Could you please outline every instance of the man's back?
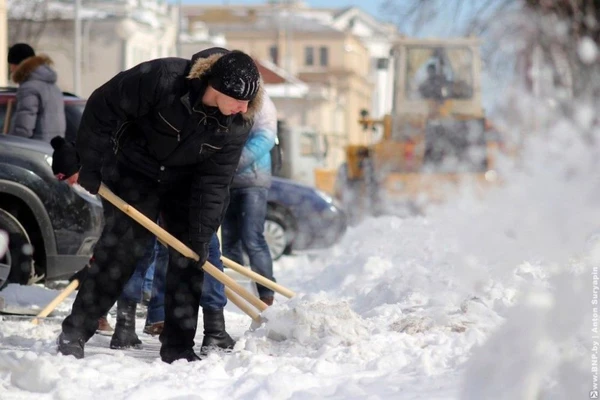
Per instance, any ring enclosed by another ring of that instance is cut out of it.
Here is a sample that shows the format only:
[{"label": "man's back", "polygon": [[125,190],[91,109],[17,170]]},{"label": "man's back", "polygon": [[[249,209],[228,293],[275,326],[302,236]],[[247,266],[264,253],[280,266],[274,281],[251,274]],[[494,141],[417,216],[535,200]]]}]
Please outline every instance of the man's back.
[{"label": "man's back", "polygon": [[47,56],[37,55],[24,60],[17,66],[12,75],[13,82],[20,84],[16,96],[16,107],[15,116],[11,123],[10,134],[49,142],[54,136],[64,136],[66,128],[63,94],[56,84],[57,74],[50,66],[52,62]]}]

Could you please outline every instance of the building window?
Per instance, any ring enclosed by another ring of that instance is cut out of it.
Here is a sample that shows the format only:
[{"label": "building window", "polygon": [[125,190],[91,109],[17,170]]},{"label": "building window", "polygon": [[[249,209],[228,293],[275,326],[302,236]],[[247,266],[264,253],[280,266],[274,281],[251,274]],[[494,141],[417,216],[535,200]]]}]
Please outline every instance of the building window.
[{"label": "building window", "polygon": [[306,47],[305,48],[305,65],[308,66],[313,66],[314,64],[314,48],[310,46]]},{"label": "building window", "polygon": [[321,47],[320,50],[320,66],[324,66],[322,67],[328,66],[328,48],[326,47]]},{"label": "building window", "polygon": [[389,60],[388,58],[378,58],[377,61],[377,69],[380,70],[384,70],[388,68]]},{"label": "building window", "polygon": [[278,61],[279,56],[278,51],[278,47],[275,45],[274,45],[270,47],[269,50],[270,61],[276,65],[278,65]]}]

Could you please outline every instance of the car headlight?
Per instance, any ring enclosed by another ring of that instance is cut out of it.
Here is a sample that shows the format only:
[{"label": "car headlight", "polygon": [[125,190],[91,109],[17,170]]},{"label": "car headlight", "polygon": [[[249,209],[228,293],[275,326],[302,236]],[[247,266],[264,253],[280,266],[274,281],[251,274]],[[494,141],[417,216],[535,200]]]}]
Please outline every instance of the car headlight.
[{"label": "car headlight", "polygon": [[53,157],[50,155],[44,155],[44,158],[46,162],[47,162],[50,167],[52,167]]},{"label": "car headlight", "polygon": [[328,194],[320,190],[316,189],[315,190],[318,196],[326,202],[329,203],[333,203],[333,198]]},{"label": "car headlight", "polygon": [[318,196],[326,202],[326,203],[330,205],[329,209],[333,212],[336,212],[340,210],[343,210],[343,207],[341,203],[337,198],[333,197],[326,193],[317,189],[315,189]]}]

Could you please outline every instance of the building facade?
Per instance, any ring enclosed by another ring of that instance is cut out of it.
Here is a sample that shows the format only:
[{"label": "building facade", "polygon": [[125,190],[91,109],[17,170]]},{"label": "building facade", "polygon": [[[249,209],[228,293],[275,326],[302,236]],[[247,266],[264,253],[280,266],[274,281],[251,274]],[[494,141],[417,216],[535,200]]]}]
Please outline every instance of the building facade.
[{"label": "building facade", "polygon": [[[344,146],[349,143],[369,143],[372,134],[364,132],[358,121],[361,110],[367,110],[372,113],[377,91],[372,66],[372,55],[366,42],[343,23],[351,17],[336,22],[336,18],[346,14],[334,9],[312,9],[299,2],[288,2],[281,4],[270,2],[262,5],[244,6],[240,5],[184,6],[183,10],[184,26],[191,34],[193,25],[201,22],[212,32],[220,32],[225,38],[229,48],[246,51],[258,60],[266,60],[307,85],[308,91],[300,100],[290,92],[273,95],[280,114],[290,125],[310,127],[322,134],[329,150],[322,166],[326,168],[337,168],[345,159]],[[384,110],[378,103],[378,109]]]},{"label": "building facade", "polygon": [[[176,55],[178,22],[177,9],[162,0],[118,0],[106,1],[94,0],[84,2],[80,10],[81,25],[80,72],[80,82],[75,82],[77,76],[74,72],[75,49],[74,45],[75,9],[73,3],[49,2],[47,19],[38,21],[27,13],[36,11],[22,6],[8,11],[9,28],[9,45],[18,42],[29,42],[40,53],[48,54],[54,62],[58,75],[58,85],[65,91],[73,92],[76,86],[80,86],[79,96],[88,97],[92,91],[121,71],[153,58]],[[42,32],[34,38],[27,32]],[[17,29],[24,25],[28,29]]]}]

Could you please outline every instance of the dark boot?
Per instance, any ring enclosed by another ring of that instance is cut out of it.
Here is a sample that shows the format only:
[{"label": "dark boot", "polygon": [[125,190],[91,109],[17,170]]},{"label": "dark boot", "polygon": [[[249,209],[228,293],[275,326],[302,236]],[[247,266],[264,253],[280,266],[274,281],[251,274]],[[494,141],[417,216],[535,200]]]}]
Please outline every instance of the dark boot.
[{"label": "dark boot", "polygon": [[268,306],[272,306],[274,301],[274,296],[260,296],[260,300]]},{"label": "dark boot", "polygon": [[184,349],[176,347],[167,347],[163,345],[160,350],[160,356],[162,361],[166,363],[170,364],[178,360],[186,360],[189,362],[199,361],[202,359],[190,348]]},{"label": "dark boot", "polygon": [[66,356],[71,355],[78,359],[84,358],[84,340],[80,338],[68,338],[62,331],[57,340],[57,348],[58,352]]},{"label": "dark boot", "polygon": [[231,350],[235,346],[235,342],[225,330],[225,323],[223,309],[216,311],[203,309],[204,331],[204,336],[201,348],[201,354],[206,354],[211,349]]},{"label": "dark boot", "polygon": [[117,316],[115,330],[110,343],[110,349],[124,349],[129,348],[142,349],[142,343],[135,332],[136,303],[131,301],[117,300]]}]

